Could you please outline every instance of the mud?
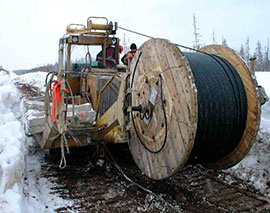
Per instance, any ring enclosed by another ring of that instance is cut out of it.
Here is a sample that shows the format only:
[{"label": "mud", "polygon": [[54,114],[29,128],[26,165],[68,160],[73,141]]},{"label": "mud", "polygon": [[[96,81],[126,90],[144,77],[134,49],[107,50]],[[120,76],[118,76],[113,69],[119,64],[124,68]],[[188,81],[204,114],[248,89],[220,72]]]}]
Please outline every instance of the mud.
[{"label": "mud", "polygon": [[216,172],[206,169],[199,165],[192,165],[186,166],[184,170],[178,173],[174,176],[164,181],[153,181],[142,174],[135,164],[128,150],[127,144],[113,145],[108,147],[111,154],[126,175],[134,181],[147,189],[152,191],[154,194],[148,193],[142,190],[130,182],[115,168],[113,162],[107,158],[101,158],[95,155],[95,148],[86,148],[72,149],[70,156],[67,156],[67,168],[61,171],[58,167],[60,155],[54,152],[49,154],[44,160],[42,164],[42,176],[47,178],[57,185],[51,189],[65,199],[73,200],[73,205],[61,207],[55,210],[58,212],[199,212],[232,212],[269,212],[269,200],[259,193],[254,190],[251,186],[247,186],[240,180],[236,180],[230,185],[224,181],[224,177],[222,172]]}]

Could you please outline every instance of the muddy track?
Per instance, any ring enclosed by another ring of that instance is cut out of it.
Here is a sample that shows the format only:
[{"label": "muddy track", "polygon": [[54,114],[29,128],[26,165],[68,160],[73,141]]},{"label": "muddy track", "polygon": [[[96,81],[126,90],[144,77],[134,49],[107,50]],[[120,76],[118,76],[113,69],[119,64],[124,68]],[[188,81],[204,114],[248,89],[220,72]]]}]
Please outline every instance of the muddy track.
[{"label": "muddy track", "polygon": [[165,181],[153,181],[143,175],[135,164],[130,154],[126,145],[116,145],[108,147],[111,153],[126,175],[141,185],[163,198],[165,202],[142,190],[125,179],[121,173],[117,170],[109,160],[92,157],[94,154],[94,149],[89,149],[71,150],[71,154],[67,159],[68,167],[61,171],[58,167],[60,156],[57,154],[50,154],[44,161],[42,165],[42,176],[54,182],[56,186],[51,189],[58,194],[64,199],[68,199],[73,201],[72,206],[64,206],[56,210],[58,212],[156,212],[199,212],[239,212],[270,212],[269,204],[269,200],[241,181],[236,179],[234,183],[230,185],[223,180],[223,173],[211,171],[200,166],[189,165],[182,171]]},{"label": "muddy track", "polygon": [[148,194],[139,190],[131,184],[125,180],[111,164],[103,158],[92,157],[94,153],[93,149],[81,149],[79,150],[71,150],[71,155],[67,157],[67,166],[64,170],[60,170],[58,167],[60,156],[54,154],[45,159],[42,165],[42,176],[47,178],[51,181],[55,183],[56,187],[51,188],[54,192],[60,194],[63,199],[70,199],[74,202],[72,206],[65,206],[56,210],[58,212],[128,212],[141,212],[147,210],[147,212],[161,212],[167,209],[161,203],[157,202]]}]

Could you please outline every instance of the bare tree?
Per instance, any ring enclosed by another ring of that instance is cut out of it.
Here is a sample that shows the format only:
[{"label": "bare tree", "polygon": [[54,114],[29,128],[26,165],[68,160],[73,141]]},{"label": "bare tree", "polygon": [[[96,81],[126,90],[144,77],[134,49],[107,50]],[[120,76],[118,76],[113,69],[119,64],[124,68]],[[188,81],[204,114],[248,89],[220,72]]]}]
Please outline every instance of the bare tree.
[{"label": "bare tree", "polygon": [[250,51],[249,42],[249,38],[248,36],[245,44],[245,57],[246,55],[245,61],[250,68],[250,60],[249,62],[250,56]]},{"label": "bare tree", "polygon": [[123,40],[123,49],[124,47],[123,53],[126,54],[129,50],[129,39],[130,38],[126,39],[126,35],[124,33]]},{"label": "bare tree", "polygon": [[267,39],[267,45],[265,46],[264,61],[264,63],[263,61],[265,71],[270,71],[270,63],[269,52],[270,54],[269,47],[269,39]]},{"label": "bare tree", "polygon": [[197,26],[197,22],[196,17],[194,12],[193,16],[193,20],[194,34],[193,32],[194,37],[194,41],[193,48],[198,50],[199,48],[200,50],[200,38],[202,37],[199,32],[199,28]]}]

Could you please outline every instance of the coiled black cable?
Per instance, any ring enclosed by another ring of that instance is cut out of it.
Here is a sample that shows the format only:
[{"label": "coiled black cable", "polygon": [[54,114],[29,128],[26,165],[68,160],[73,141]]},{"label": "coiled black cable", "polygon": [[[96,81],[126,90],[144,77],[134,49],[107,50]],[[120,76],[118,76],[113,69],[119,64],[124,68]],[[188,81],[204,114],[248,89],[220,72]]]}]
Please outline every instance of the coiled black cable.
[{"label": "coiled black cable", "polygon": [[245,128],[247,112],[247,100],[244,86],[238,73],[232,65],[225,59],[217,56],[208,54],[184,52],[183,54],[187,59],[191,68],[197,89],[198,101],[198,124],[194,147],[191,154],[191,158],[206,162],[220,159],[224,157],[234,150],[239,143],[243,134]]}]

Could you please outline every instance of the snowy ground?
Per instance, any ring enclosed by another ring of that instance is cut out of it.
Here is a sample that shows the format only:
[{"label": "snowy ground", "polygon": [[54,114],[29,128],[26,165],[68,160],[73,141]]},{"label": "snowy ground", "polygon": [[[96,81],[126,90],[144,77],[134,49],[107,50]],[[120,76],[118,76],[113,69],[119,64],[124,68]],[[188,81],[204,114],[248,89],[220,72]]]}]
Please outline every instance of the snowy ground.
[{"label": "snowy ground", "polygon": [[[247,183],[252,185],[265,195],[270,197],[270,101],[262,106],[262,111],[260,129],[258,133],[257,140],[254,144],[247,156],[239,163],[236,166],[226,171],[246,181]],[[264,87],[267,94],[270,98],[270,72],[256,72],[256,77],[259,85],[261,85]],[[229,179],[231,177],[226,177]]]},{"label": "snowy ground", "polygon": [[[69,205],[68,201],[64,201],[55,194],[51,194],[51,182],[44,178],[39,178],[39,174],[41,169],[41,164],[44,152],[39,151],[35,146],[32,139],[25,136],[22,123],[24,118],[25,110],[20,102],[19,95],[14,85],[17,82],[30,84],[39,88],[44,91],[46,73],[41,72],[26,74],[18,76],[12,73],[10,76],[3,72],[0,72],[0,127],[1,131],[0,138],[0,212],[53,212],[58,206]],[[266,195],[270,195],[270,101],[262,107],[262,116],[260,130],[257,141],[246,158],[237,165],[227,171],[229,180],[231,174],[245,180],[249,183],[253,185]],[[270,73],[257,72],[256,75],[259,84],[265,87],[266,93],[270,96]]]}]

